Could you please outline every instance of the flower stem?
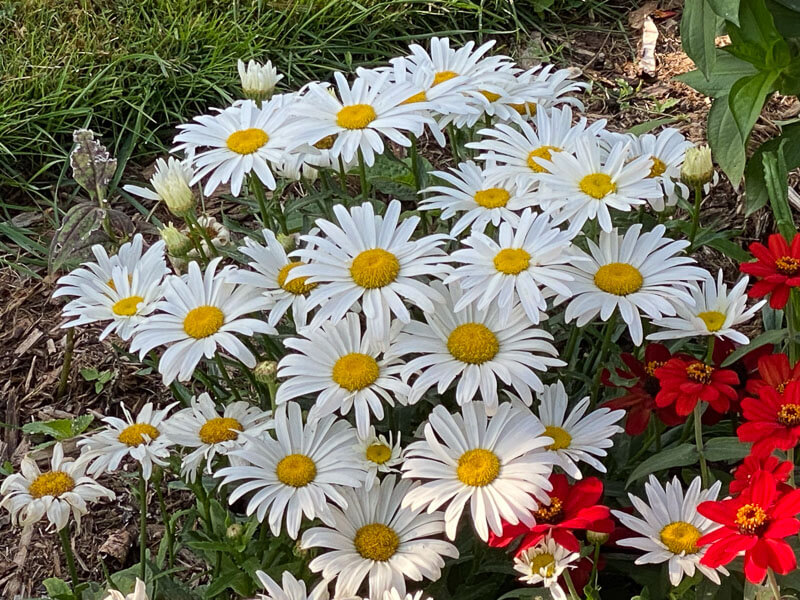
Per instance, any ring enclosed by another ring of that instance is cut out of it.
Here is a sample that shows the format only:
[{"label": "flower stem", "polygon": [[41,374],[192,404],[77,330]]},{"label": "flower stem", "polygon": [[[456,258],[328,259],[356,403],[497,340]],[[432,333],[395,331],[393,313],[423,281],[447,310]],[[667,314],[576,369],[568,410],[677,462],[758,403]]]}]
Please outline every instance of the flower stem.
[{"label": "flower stem", "polygon": [[694,425],[695,441],[699,457],[701,473],[701,480],[704,488],[708,488],[710,481],[710,476],[704,452],[702,433],[702,421],[701,404],[699,400],[698,400],[694,408],[694,413],[693,417],[694,421]]},{"label": "flower stem", "polygon": [[[194,213],[191,211],[186,214],[186,220],[192,229],[196,229],[200,234],[208,246],[208,252],[213,256],[218,256],[218,252],[211,239],[206,228],[200,225],[199,221]],[[200,250],[202,250],[201,246]]]},{"label": "flower stem", "polygon": [[571,599],[574,600],[580,600],[581,596],[577,592],[568,570],[566,568],[563,572],[563,576],[569,590]]},{"label": "flower stem", "polygon": [[343,160],[340,156],[338,160],[339,168],[339,175],[342,192],[345,196],[347,193],[347,176]]},{"label": "flower stem", "polygon": [[699,219],[700,207],[702,200],[702,185],[696,185],[694,190],[695,194],[695,198],[692,215],[691,227],[689,236],[690,248],[693,248],[695,238],[699,225]]},{"label": "flower stem", "polygon": [[139,479],[140,513],[140,579],[146,582],[146,575],[147,521],[147,481],[144,476],[142,469],[140,467]]},{"label": "flower stem", "polygon": [[242,399],[229,374],[228,373],[221,356],[218,351],[214,357],[217,365],[222,375],[229,387],[230,391],[237,401],[241,401]]},{"label": "flower stem", "polygon": [[797,321],[800,316],[800,310],[798,310],[798,292],[792,287],[786,307],[786,316],[789,335],[788,352],[790,362],[793,366],[800,357],[800,345],[797,340],[798,330],[798,325]]},{"label": "flower stem", "polygon": [[54,399],[55,401],[62,396],[66,391],[73,354],[75,337],[75,330],[73,326],[67,330],[64,358],[59,379],[59,384]]},{"label": "flower stem", "polygon": [[449,141],[453,158],[456,164],[460,163],[461,159],[458,147],[458,142],[456,129],[451,122],[446,127]]},{"label": "flower stem", "polygon": [[266,203],[266,198],[264,189],[262,183],[254,173],[251,173],[249,177],[249,187],[255,196],[258,203],[263,227],[270,229],[272,229],[272,222]]},{"label": "flower stem", "polygon": [[611,341],[612,336],[616,328],[617,316],[617,310],[615,310],[609,318],[606,324],[602,343],[597,360],[594,363],[595,373],[591,396],[591,402],[590,407],[593,408],[596,404],[598,400],[602,369],[605,363]]},{"label": "flower stem", "polygon": [[359,172],[361,188],[362,198],[366,202],[368,199],[369,189],[367,180],[366,171],[366,165],[363,154],[360,147],[358,151],[358,156]]},{"label": "flower stem", "polygon": [[[174,541],[172,527],[169,513],[168,513],[161,485],[161,481],[159,481],[156,486],[156,491],[160,510],[163,523],[164,523],[167,546],[169,563],[169,568],[173,568],[175,560],[174,547]],[[163,469],[161,472],[163,478]]]},{"label": "flower stem", "polygon": [[73,596],[78,597],[77,595],[76,588],[78,584],[78,578],[73,551],[72,550],[69,532],[69,523],[66,526],[59,530],[59,534],[71,579],[71,585]]},{"label": "flower stem", "polygon": [[795,448],[793,447],[787,451],[787,461],[791,463],[791,469],[789,472],[789,476],[788,480],[791,487],[796,487],[795,478]]},{"label": "flower stem", "polygon": [[768,582],[774,596],[775,600],[781,600],[781,596],[779,587],[773,570],[769,566],[767,569],[767,576]]}]

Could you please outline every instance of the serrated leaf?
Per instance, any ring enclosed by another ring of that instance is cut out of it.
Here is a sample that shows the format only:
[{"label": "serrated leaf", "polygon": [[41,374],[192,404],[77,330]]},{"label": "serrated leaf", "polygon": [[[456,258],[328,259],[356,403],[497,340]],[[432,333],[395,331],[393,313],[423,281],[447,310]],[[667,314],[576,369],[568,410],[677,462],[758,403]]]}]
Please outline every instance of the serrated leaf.
[{"label": "serrated leaf", "polygon": [[784,341],[789,332],[785,329],[777,329],[763,332],[762,334],[751,340],[749,344],[739,347],[726,357],[721,366],[726,367],[732,364],[750,352],[758,348],[767,344],[773,344]]},{"label": "serrated leaf", "polygon": [[696,447],[691,444],[683,444],[676,447],[666,449],[646,459],[635,468],[630,475],[626,483],[626,488],[633,482],[650,474],[676,467],[697,464],[699,457]]},{"label": "serrated leaf", "polygon": [[708,461],[737,461],[741,460],[750,453],[750,444],[741,442],[737,437],[721,437],[708,440],[704,445],[704,454]]},{"label": "serrated leaf", "polygon": [[742,178],[746,161],[745,144],[729,106],[728,96],[721,96],[714,100],[708,116],[708,137],[714,158],[728,177],[734,187],[738,186]]}]

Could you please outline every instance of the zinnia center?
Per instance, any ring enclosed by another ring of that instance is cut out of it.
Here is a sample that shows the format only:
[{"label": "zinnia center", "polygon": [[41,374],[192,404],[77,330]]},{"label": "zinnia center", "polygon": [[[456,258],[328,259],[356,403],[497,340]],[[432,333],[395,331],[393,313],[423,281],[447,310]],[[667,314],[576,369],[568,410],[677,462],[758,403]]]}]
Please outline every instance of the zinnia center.
[{"label": "zinnia center", "polygon": [[701,535],[700,531],[692,524],[682,521],[678,521],[667,524],[660,532],[660,538],[663,544],[674,554],[695,554],[698,550],[696,544]]},{"label": "zinnia center", "polygon": [[552,159],[552,153],[561,152],[561,148],[549,145],[544,145],[531,151],[528,156],[526,161],[529,168],[536,173],[550,173],[547,169],[539,163],[538,163],[536,159],[541,159],[549,161]]},{"label": "zinnia center", "polygon": [[552,438],[554,442],[546,448],[554,451],[569,448],[571,443],[572,437],[567,431],[560,427],[549,425],[545,427],[545,435]]},{"label": "zinnia center", "polygon": [[350,130],[364,129],[377,118],[377,114],[372,106],[368,104],[354,104],[342,107],[338,112],[336,118],[337,124],[341,127]]},{"label": "zinnia center", "polygon": [[776,259],[775,264],[776,270],[781,274],[787,276],[793,276],[800,272],[800,259],[788,256],[784,256]]},{"label": "zinnia center", "polygon": [[720,330],[724,324],[726,318],[725,314],[718,311],[705,311],[699,313],[697,316],[705,323],[706,327],[709,332],[715,332]]},{"label": "zinnia center", "polygon": [[477,191],[474,195],[474,201],[480,206],[489,209],[497,208],[506,206],[510,198],[510,193],[506,190],[502,188],[489,188],[489,189]]},{"label": "zinnia center", "polygon": [[316,287],[316,283],[306,284],[308,277],[303,276],[297,277],[291,280],[287,283],[286,281],[291,270],[303,264],[299,260],[285,264],[278,272],[277,281],[278,285],[283,289],[288,292],[295,295],[304,295],[308,293]]},{"label": "zinnia center", "polygon": [[582,192],[591,197],[598,200],[602,199],[609,194],[615,192],[617,187],[609,175],[604,173],[595,173],[584,176],[579,183],[579,187]]},{"label": "zinnia center", "polygon": [[276,467],[276,476],[283,484],[297,488],[306,486],[315,479],[317,472],[316,466],[313,460],[304,454],[289,454],[279,461]]},{"label": "zinnia center", "polygon": [[225,318],[223,313],[218,307],[207,305],[203,305],[190,310],[184,319],[183,326],[186,333],[191,337],[197,339],[202,339],[210,336],[217,332],[223,325]]},{"label": "zinnia center", "polygon": [[369,289],[381,288],[395,281],[400,271],[400,264],[395,255],[381,248],[376,248],[363,251],[353,259],[350,269],[350,273],[354,282],[361,287]]},{"label": "zinnia center", "polygon": [[499,475],[501,466],[499,458],[491,451],[479,448],[466,451],[459,459],[457,469],[457,476],[459,480],[467,486],[478,487],[483,487],[493,482]]},{"label": "zinnia center", "polygon": [[255,152],[269,141],[269,137],[267,133],[261,129],[257,128],[244,129],[233,133],[227,138],[226,143],[227,147],[232,151],[238,154],[247,155]]},{"label": "zinnia center", "polygon": [[137,423],[127,427],[119,433],[118,440],[127,446],[134,447],[138,446],[146,442],[146,436],[151,441],[157,439],[160,435],[159,430],[151,424],[145,423]]},{"label": "zinnia center", "polygon": [[400,540],[396,532],[391,528],[381,523],[372,523],[363,526],[357,530],[354,540],[354,545],[358,553],[365,559],[377,561],[385,561],[392,557],[396,552],[399,546]]},{"label": "zinnia center", "polygon": [[533,513],[537,524],[542,523],[552,524],[558,522],[563,512],[563,503],[560,498],[554,496],[550,498],[550,504],[547,506],[542,506]]},{"label": "zinnia center", "polygon": [[698,383],[707,384],[711,382],[714,368],[698,361],[696,361],[686,367],[686,373],[688,378],[693,381]]},{"label": "zinnia center", "polygon": [[468,364],[481,364],[493,359],[499,350],[499,342],[494,333],[485,325],[478,323],[467,323],[458,326],[450,333],[447,343],[448,350],[455,359]]},{"label": "zinnia center", "polygon": [[113,305],[112,310],[116,315],[123,316],[132,316],[136,314],[138,304],[144,301],[143,297],[134,295],[120,300]]},{"label": "zinnia center", "polygon": [[376,443],[369,446],[366,451],[366,456],[367,460],[380,465],[384,464],[391,458],[392,450],[385,444]]},{"label": "zinnia center", "polygon": [[28,491],[33,498],[41,498],[45,496],[59,497],[61,495],[74,489],[75,483],[72,477],[66,473],[58,471],[51,471],[39,475],[30,485]]},{"label": "zinnia center", "polygon": [[332,377],[333,381],[343,388],[351,392],[362,390],[373,384],[378,378],[380,374],[380,369],[375,359],[371,356],[361,353],[350,353],[340,357],[333,366],[332,373]]},{"label": "zinnia center", "polygon": [[199,430],[199,437],[202,442],[206,444],[213,444],[228,441],[236,440],[238,437],[238,432],[243,431],[243,427],[240,422],[233,418],[217,417],[208,420]]},{"label": "zinnia center", "polygon": [[765,510],[758,503],[750,503],[744,505],[738,509],[734,520],[740,532],[745,535],[756,535],[763,531],[768,523],[769,518]]},{"label": "zinnia center", "polygon": [[785,404],[780,407],[777,418],[778,422],[783,425],[789,427],[794,427],[800,425],[800,405],[789,403],[791,404]]},{"label": "zinnia center", "polygon": [[493,261],[496,269],[500,272],[509,275],[517,275],[529,268],[531,256],[526,250],[522,249],[505,248],[498,252]]},{"label": "zinnia center", "polygon": [[594,282],[601,290],[614,295],[623,296],[636,292],[643,286],[643,277],[639,270],[631,265],[626,263],[615,262],[601,266],[594,275]]}]

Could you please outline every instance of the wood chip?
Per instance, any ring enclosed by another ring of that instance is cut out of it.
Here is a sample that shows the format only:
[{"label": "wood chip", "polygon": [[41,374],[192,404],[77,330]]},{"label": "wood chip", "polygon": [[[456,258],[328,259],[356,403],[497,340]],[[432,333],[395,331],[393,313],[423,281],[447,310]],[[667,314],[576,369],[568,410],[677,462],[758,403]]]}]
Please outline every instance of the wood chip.
[{"label": "wood chip", "polygon": [[645,75],[651,77],[656,77],[656,66],[655,51],[659,33],[654,21],[651,17],[647,16],[644,20],[642,31],[642,44],[639,67],[641,72]]},{"label": "wood chip", "polygon": [[16,348],[14,352],[17,356],[21,356],[27,352],[45,333],[37,328],[33,330],[21,344]]}]

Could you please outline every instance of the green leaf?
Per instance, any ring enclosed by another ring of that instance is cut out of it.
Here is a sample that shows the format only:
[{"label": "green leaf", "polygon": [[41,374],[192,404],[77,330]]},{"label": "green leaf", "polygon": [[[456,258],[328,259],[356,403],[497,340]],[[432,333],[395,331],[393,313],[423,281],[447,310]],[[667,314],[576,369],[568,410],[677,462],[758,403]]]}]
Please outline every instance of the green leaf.
[{"label": "green leaf", "polygon": [[29,435],[41,434],[61,440],[71,437],[72,428],[70,419],[59,419],[46,422],[38,422],[26,423],[22,428],[23,432]]},{"label": "green leaf", "polygon": [[763,158],[764,178],[773,214],[779,231],[788,240],[792,239],[797,232],[793,219],[788,197],[788,171],[783,151],[785,140],[776,151],[764,153]]},{"label": "green leaf", "polygon": [[664,450],[646,459],[635,468],[630,475],[626,483],[626,488],[633,482],[646,476],[653,473],[669,469],[674,467],[692,465],[697,463],[699,459],[698,453],[696,447],[691,444],[684,444]]},{"label": "green leaf", "polygon": [[708,132],[709,142],[715,159],[728,177],[734,187],[738,186],[742,178],[746,161],[745,144],[729,106],[728,96],[721,96],[715,99],[709,112],[708,123]]},{"label": "green leaf", "polygon": [[774,330],[769,330],[764,332],[755,338],[751,340],[749,344],[739,347],[726,357],[721,366],[725,367],[729,366],[750,352],[762,346],[769,344],[773,344],[784,341],[789,332],[785,329],[778,329]]},{"label": "green leaf", "polygon": [[757,70],[753,65],[721,49],[716,49],[716,61],[713,73],[708,78],[698,69],[676,76],[675,79],[688,85],[701,93],[714,98],[728,94],[734,83],[743,77],[755,74]]},{"label": "green leaf", "polygon": [[716,51],[714,42],[719,18],[709,6],[706,0],[693,0],[685,3],[680,26],[680,31],[683,48],[687,55],[692,59],[699,69],[706,77],[710,77],[716,63]]},{"label": "green leaf", "polygon": [[783,154],[787,170],[791,170],[800,167],[800,123],[797,123],[784,127],[781,135],[766,142],[759,147],[749,160],[745,171],[746,177],[746,216],[765,206],[769,200],[769,195],[764,176],[763,157],[765,153],[780,149]]},{"label": "green leaf", "polygon": [[89,414],[79,416],[72,420],[71,425],[71,434],[73,437],[81,434],[90,426],[94,419],[94,415]]},{"label": "green leaf", "polygon": [[628,129],[628,133],[630,133],[638,136],[647,133],[660,126],[671,124],[678,120],[676,117],[665,117],[651,120],[635,125]]},{"label": "green leaf", "polygon": [[222,573],[205,590],[204,598],[208,599],[213,598],[221,594],[225,589],[230,588],[235,590],[236,588],[249,585],[250,579],[246,573],[239,571],[234,574]]},{"label": "green leaf", "polygon": [[775,27],[773,16],[767,8],[764,0],[741,0],[739,12],[739,26],[731,24],[727,29],[733,45],[737,45],[748,42],[761,46],[765,51],[769,50],[775,41],[781,39],[781,35]]},{"label": "green leaf", "polygon": [[748,77],[744,77],[736,82],[731,89],[728,102],[742,140],[746,141],[762,109],[767,97],[773,90],[773,85],[779,74],[777,71],[764,71]]},{"label": "green leaf", "polygon": [[721,252],[728,257],[738,262],[746,262],[751,260],[752,256],[747,251],[737,244],[728,239],[718,238],[709,241],[704,244]]},{"label": "green leaf", "polygon": [[739,461],[749,454],[750,450],[750,444],[743,443],[736,437],[721,437],[708,440],[704,445],[704,454],[708,461]]},{"label": "green leaf", "polygon": [[69,600],[73,599],[73,595],[70,586],[64,581],[58,578],[48,578],[42,582],[49,597],[54,600]]},{"label": "green leaf", "polygon": [[739,24],[739,0],[707,0],[710,7],[718,16],[737,25]]}]

